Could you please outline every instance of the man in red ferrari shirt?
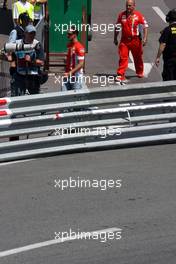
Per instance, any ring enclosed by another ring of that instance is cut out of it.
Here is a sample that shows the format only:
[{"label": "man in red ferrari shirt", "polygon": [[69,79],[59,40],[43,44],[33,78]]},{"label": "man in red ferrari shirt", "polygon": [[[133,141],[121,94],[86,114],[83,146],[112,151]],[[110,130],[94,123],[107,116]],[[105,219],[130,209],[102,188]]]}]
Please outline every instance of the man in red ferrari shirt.
[{"label": "man in red ferrari shirt", "polygon": [[148,29],[148,25],[143,15],[139,11],[135,10],[135,0],[126,0],[126,11],[121,12],[118,17],[114,34],[114,45],[118,45],[117,37],[118,37],[120,30],[121,32],[121,39],[118,50],[119,54],[119,66],[117,70],[117,81],[124,82],[126,81],[125,72],[128,66],[128,60],[130,50],[134,59],[135,68],[137,77],[141,78],[144,77],[144,73],[143,54],[143,46],[145,46],[147,41]]},{"label": "man in red ferrari shirt", "polygon": [[68,49],[67,54],[66,66],[66,70],[64,74],[64,79],[62,87],[62,91],[69,90],[73,90],[82,89],[84,85],[83,78],[83,71],[85,59],[85,51],[84,47],[78,40],[77,35],[78,37],[78,32],[74,26],[73,26],[68,30],[67,35],[69,42],[67,46]]}]

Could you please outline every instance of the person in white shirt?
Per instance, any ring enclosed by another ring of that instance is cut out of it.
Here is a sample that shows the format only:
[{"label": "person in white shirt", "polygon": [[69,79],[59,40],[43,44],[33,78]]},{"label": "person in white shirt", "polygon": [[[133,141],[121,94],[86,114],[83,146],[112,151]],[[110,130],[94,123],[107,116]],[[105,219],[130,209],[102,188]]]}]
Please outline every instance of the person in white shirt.
[{"label": "person in white shirt", "polygon": [[38,22],[42,19],[44,10],[43,7],[44,4],[47,3],[47,0],[28,0],[32,5],[33,3],[34,9],[34,25],[36,26]]}]

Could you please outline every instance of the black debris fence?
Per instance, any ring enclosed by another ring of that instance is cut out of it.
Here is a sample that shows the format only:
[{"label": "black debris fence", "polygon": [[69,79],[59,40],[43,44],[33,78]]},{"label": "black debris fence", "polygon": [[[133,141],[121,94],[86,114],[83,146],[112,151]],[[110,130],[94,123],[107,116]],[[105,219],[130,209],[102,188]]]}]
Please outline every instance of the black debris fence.
[{"label": "black debris fence", "polygon": [[2,54],[1,56],[0,54],[0,97],[4,97],[9,96],[10,92],[10,80],[9,67],[9,63]]}]

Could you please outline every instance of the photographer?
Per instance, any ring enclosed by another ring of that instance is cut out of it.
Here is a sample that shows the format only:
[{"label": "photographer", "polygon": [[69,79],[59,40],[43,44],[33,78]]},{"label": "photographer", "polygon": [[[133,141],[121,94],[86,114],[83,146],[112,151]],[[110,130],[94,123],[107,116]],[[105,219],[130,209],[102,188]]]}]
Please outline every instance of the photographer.
[{"label": "photographer", "polygon": [[[28,13],[26,12],[19,14],[19,18],[18,20],[19,22],[15,27],[10,33],[8,42],[10,43],[14,43],[19,39],[23,39],[24,37],[24,33],[26,26],[30,23],[30,19]],[[13,75],[16,71],[16,65],[14,55],[13,53],[9,53],[8,55],[7,53],[7,58],[10,63],[10,67],[9,70],[12,80],[11,78],[11,82],[13,82]]]},{"label": "photographer", "polygon": [[158,68],[160,61],[160,57],[163,53],[163,60],[164,62],[162,76],[164,81],[172,80],[176,80],[176,9],[173,9],[169,11],[169,12],[166,16],[166,20],[169,24],[169,26],[164,29],[161,33],[161,35],[159,39],[159,46],[158,51],[155,62],[155,63]]},{"label": "photographer", "polygon": [[11,96],[15,96],[24,95],[26,92],[26,88],[30,94],[38,94],[40,91],[40,67],[43,66],[44,62],[44,54],[43,49],[40,43],[40,42],[35,39],[36,30],[34,26],[32,25],[28,25],[25,29],[24,39],[16,40],[15,44],[20,45],[30,44],[34,47],[30,50],[21,49],[23,50],[17,50],[14,52],[15,56],[16,71],[13,75],[13,80],[11,84]]}]

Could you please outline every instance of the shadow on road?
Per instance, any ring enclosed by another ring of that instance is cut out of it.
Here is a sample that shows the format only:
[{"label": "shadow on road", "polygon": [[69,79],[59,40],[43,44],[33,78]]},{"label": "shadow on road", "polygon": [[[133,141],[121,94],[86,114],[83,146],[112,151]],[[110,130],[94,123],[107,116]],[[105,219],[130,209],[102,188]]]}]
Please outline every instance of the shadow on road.
[{"label": "shadow on road", "polygon": [[[102,76],[106,76],[107,78],[113,76],[114,78],[117,77],[117,74],[112,74],[102,73],[98,73],[93,75],[101,77]],[[136,75],[127,75],[125,76],[129,79],[137,78]]]},{"label": "shadow on road", "polygon": [[12,17],[12,11],[10,10],[5,10],[2,8],[0,8],[0,34],[7,35],[9,35],[10,31],[14,28]]}]

